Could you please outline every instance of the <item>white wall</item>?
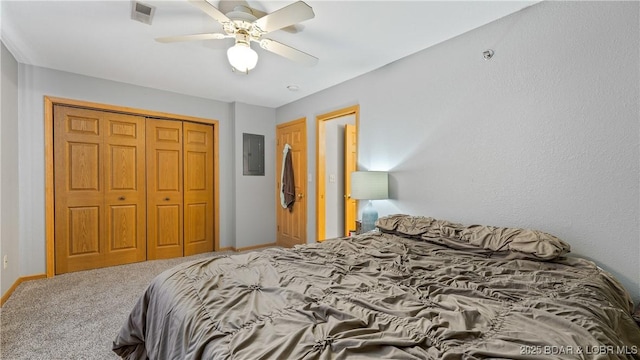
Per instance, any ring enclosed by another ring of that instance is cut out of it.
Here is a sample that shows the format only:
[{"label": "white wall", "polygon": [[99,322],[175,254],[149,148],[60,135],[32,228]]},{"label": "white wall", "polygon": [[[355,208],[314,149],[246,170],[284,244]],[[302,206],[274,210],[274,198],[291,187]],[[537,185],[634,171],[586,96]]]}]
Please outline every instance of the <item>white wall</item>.
[{"label": "white wall", "polygon": [[130,107],[219,120],[220,129],[219,141],[220,163],[220,247],[236,246],[233,231],[235,224],[234,214],[224,210],[232,207],[233,197],[231,192],[233,167],[232,149],[233,129],[230,123],[230,104],[226,103],[141,87],[64,72],[27,65],[19,64],[19,131],[18,135],[19,147],[19,214],[20,220],[19,237],[21,260],[21,275],[45,274],[44,186],[44,99],[45,95]]},{"label": "white wall", "polygon": [[[240,249],[251,246],[275,242],[276,228],[275,210],[276,206],[275,197],[276,192],[275,175],[275,151],[276,147],[275,140],[275,109],[235,102],[233,106],[235,152],[234,156],[236,167],[234,173],[235,215],[236,223],[235,230],[236,248]],[[243,176],[243,133],[265,135],[265,176]]]},{"label": "white wall", "polygon": [[[398,212],[425,215],[464,223],[536,228],[557,235],[571,244],[573,254],[594,260],[621,280],[636,301],[640,300],[640,200],[639,107],[640,89],[639,4],[635,2],[543,2],[352,80],[277,109],[277,123],[305,116],[311,119],[320,114],[354,104],[360,104],[359,165],[368,170],[391,170],[390,187],[392,200],[374,202],[381,215]],[[315,192],[309,189],[307,237],[312,241],[315,233]],[[315,125],[308,124],[308,149],[315,149]],[[496,51],[491,61],[483,60],[482,52],[490,48]],[[309,152],[308,172],[315,170],[315,154]]]},{"label": "white wall", "polygon": [[[0,62],[1,74],[1,85],[0,96],[1,100],[0,143],[0,255],[0,294],[4,295],[6,291],[10,288],[20,275],[19,260],[19,219],[18,215],[19,199],[18,194],[19,188],[18,165],[18,159],[15,155],[18,151],[18,63],[10,52],[1,43],[1,58]],[[7,269],[3,269],[2,259],[7,255],[8,263]]]}]

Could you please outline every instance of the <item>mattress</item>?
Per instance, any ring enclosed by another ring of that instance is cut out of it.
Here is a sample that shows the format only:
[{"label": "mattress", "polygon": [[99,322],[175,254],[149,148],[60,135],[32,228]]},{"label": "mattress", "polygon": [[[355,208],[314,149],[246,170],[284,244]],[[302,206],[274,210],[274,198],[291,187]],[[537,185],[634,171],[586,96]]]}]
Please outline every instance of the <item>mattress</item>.
[{"label": "mattress", "polygon": [[275,248],[229,256],[217,256],[180,265],[164,272],[155,278],[136,305],[113,343],[113,350],[124,359],[469,359],[495,358],[528,359],[639,359],[640,329],[631,316],[633,305],[629,295],[614,277],[590,261],[566,255],[570,246],[553,236],[535,231],[478,226],[467,227],[429,218],[401,215],[382,218],[379,222],[380,231],[287,249]]}]

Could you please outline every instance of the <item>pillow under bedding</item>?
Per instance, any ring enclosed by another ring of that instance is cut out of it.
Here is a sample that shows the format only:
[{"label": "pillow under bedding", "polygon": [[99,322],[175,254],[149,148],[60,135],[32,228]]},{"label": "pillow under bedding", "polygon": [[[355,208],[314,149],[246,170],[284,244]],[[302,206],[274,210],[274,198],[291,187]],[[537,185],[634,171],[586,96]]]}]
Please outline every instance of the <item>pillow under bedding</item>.
[{"label": "pillow under bedding", "polygon": [[547,261],[563,256],[570,252],[570,245],[555,236],[538,230],[477,225],[464,225],[443,220],[438,220],[428,217],[397,214],[383,217],[377,220],[377,227],[382,231],[424,240],[462,250],[475,250],[488,255],[498,255],[510,258],[517,258]]}]

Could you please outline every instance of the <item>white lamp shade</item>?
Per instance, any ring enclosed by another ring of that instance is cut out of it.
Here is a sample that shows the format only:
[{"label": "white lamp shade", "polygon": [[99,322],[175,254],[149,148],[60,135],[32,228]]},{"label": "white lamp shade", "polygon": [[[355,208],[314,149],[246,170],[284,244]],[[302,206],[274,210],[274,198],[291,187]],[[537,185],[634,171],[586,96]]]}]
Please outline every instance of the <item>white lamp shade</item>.
[{"label": "white lamp shade", "polygon": [[356,199],[369,200],[384,199],[388,199],[388,173],[380,171],[357,171],[351,173],[351,198]]},{"label": "white lamp shade", "polygon": [[257,63],[258,59],[258,55],[247,43],[238,42],[233,46],[228,49],[227,54],[229,62],[233,67],[239,71],[243,72],[247,72],[255,67]]}]

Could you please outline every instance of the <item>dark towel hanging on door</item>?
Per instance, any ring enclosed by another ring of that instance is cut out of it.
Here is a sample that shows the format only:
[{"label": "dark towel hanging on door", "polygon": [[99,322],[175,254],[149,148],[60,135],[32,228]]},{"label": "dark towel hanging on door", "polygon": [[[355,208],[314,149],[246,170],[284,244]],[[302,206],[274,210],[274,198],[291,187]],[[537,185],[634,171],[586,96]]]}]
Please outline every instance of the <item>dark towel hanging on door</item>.
[{"label": "dark towel hanging on door", "polygon": [[292,160],[291,147],[289,144],[285,144],[283,152],[284,153],[283,160],[282,172],[281,177],[281,204],[283,208],[287,208],[292,211],[295,200],[295,187],[294,174]]}]

